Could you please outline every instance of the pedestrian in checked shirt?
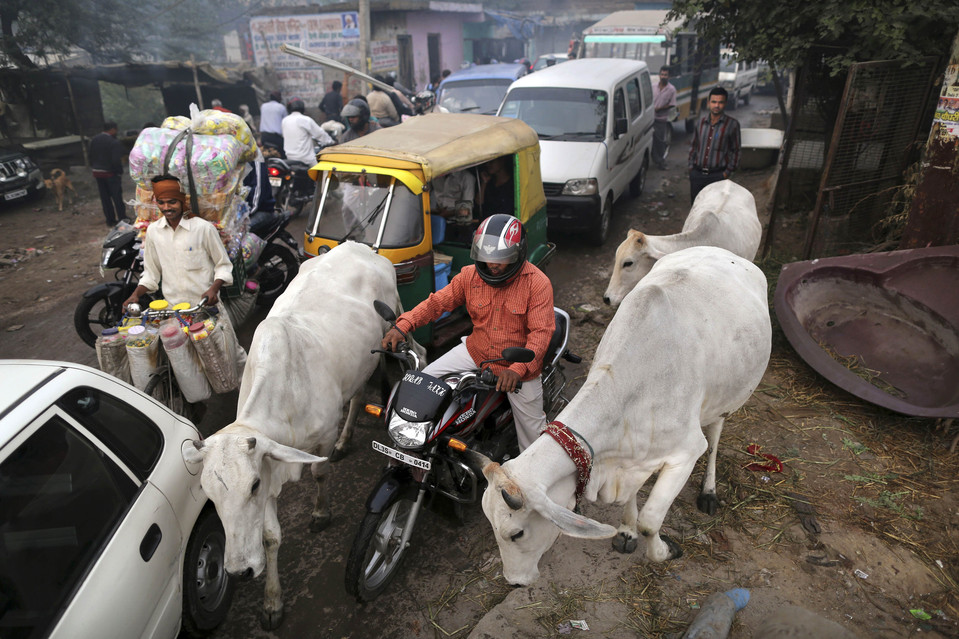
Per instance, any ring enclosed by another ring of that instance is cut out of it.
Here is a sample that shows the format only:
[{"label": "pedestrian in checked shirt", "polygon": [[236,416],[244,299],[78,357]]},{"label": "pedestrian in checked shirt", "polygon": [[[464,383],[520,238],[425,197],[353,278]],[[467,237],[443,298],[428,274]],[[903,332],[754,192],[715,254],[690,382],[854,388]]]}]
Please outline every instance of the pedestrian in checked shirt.
[{"label": "pedestrian in checked shirt", "polygon": [[739,165],[741,145],[740,126],[737,120],[725,114],[725,110],[728,94],[724,88],[716,87],[710,91],[708,99],[708,112],[698,123],[693,136],[688,159],[691,202],[695,202],[696,196],[707,185],[721,180],[730,178]]}]

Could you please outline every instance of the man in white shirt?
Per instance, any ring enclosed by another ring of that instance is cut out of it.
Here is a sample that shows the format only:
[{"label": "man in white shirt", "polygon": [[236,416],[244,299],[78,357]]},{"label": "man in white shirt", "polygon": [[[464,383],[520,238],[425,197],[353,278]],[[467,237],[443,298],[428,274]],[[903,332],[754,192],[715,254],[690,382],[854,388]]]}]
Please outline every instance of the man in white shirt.
[{"label": "man in white shirt", "polygon": [[305,105],[303,101],[297,98],[292,98],[288,105],[290,113],[282,121],[282,129],[286,159],[301,162],[313,166],[316,162],[316,155],[314,151],[314,140],[325,145],[333,144],[332,138],[311,118],[305,115]]},{"label": "man in white shirt", "polygon": [[[193,306],[205,297],[209,306],[218,304],[220,287],[233,283],[232,264],[215,227],[209,222],[199,217],[185,218],[186,198],[180,187],[179,180],[171,176],[156,177],[153,186],[154,199],[163,216],[147,228],[144,244],[144,271],[135,290],[123,304],[124,310],[130,303],[137,303],[144,293],[157,291],[162,281],[164,299],[172,305],[186,302]],[[225,307],[219,305],[220,320],[236,347],[236,362],[240,372],[246,360],[246,351],[239,345]]]},{"label": "man in white shirt", "polygon": [[282,97],[279,91],[270,92],[270,100],[261,106],[260,129],[262,143],[267,144],[281,150],[283,150],[282,121],[288,114],[286,107],[281,103]]}]

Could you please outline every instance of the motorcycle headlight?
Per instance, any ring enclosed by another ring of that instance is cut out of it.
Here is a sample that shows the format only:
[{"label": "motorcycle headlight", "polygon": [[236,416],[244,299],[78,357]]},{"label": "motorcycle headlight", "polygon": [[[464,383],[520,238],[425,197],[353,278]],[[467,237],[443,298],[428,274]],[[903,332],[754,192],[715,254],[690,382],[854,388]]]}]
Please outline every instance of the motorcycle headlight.
[{"label": "motorcycle headlight", "polygon": [[423,446],[426,442],[428,430],[431,424],[430,422],[411,422],[404,419],[399,414],[392,414],[388,428],[388,432],[393,441],[401,448],[418,448]]},{"label": "motorcycle headlight", "polygon": [[103,268],[107,268],[110,258],[115,250],[115,247],[106,247],[102,249],[100,266]]},{"label": "motorcycle headlight", "polygon": [[598,191],[598,183],[596,178],[579,178],[568,180],[565,184],[562,191],[562,195],[569,195],[582,196],[595,195]]}]

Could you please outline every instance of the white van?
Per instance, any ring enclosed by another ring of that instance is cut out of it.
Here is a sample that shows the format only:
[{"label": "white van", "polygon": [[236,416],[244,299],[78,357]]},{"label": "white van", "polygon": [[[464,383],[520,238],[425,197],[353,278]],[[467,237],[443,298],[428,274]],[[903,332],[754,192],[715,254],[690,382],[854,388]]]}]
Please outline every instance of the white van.
[{"label": "white van", "polygon": [[542,181],[547,198],[548,228],[566,232],[585,232],[592,243],[599,245],[605,242],[609,229],[613,203],[628,189],[634,197],[642,193],[650,160],[653,132],[652,84],[646,63],[634,60],[594,58],[574,60],[543,69],[513,82],[498,112],[500,116],[519,118],[532,127],[540,137]]},{"label": "white van", "polygon": [[720,85],[727,90],[728,94],[727,108],[731,110],[736,109],[740,103],[749,105],[751,94],[755,91],[759,72],[759,64],[755,62],[748,63],[737,59],[734,50],[724,48],[721,52],[722,57],[720,66],[719,77]]}]

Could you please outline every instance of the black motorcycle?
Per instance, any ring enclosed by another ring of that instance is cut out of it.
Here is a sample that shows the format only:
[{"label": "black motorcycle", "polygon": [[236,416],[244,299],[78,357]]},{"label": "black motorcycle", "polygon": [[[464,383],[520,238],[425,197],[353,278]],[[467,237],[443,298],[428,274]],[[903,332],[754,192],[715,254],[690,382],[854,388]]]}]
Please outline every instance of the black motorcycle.
[{"label": "black motorcycle", "polygon": [[[122,304],[135,290],[143,270],[142,242],[137,241],[138,230],[130,224],[121,223],[109,233],[102,246],[100,265],[101,277],[110,269],[115,269],[115,281],[97,285],[86,291],[75,309],[74,318],[75,329],[82,340],[92,347],[103,329],[116,326],[123,317]],[[255,267],[248,275],[260,284],[256,304],[270,307],[298,272],[301,256],[298,244],[286,228],[292,218],[288,213],[256,215],[251,221],[250,231],[266,241]],[[162,299],[162,292],[141,296],[140,303],[145,306],[154,299]]]},{"label": "black motorcycle", "polygon": [[[449,374],[441,379],[422,373],[417,355],[403,341],[396,352],[375,350],[399,361],[404,371],[403,378],[393,387],[383,415],[391,446],[374,441],[373,449],[389,458],[389,464],[367,499],[366,512],[354,540],[347,560],[345,582],[347,591],[361,601],[370,601],[382,593],[396,573],[407,548],[420,511],[428,498],[443,497],[460,506],[480,501],[484,479],[472,451],[501,463],[519,453],[511,407],[505,394],[496,390],[497,379],[487,365],[496,362],[527,362],[533,360],[534,352],[524,348],[506,348],[499,359],[482,362],[478,369]],[[562,394],[567,384],[560,359],[576,363],[582,360],[567,349],[569,318],[561,309],[554,309],[556,327],[545,356],[542,374],[544,411],[552,416],[568,401]],[[376,301],[377,312],[395,327],[395,313],[385,304]]]}]

